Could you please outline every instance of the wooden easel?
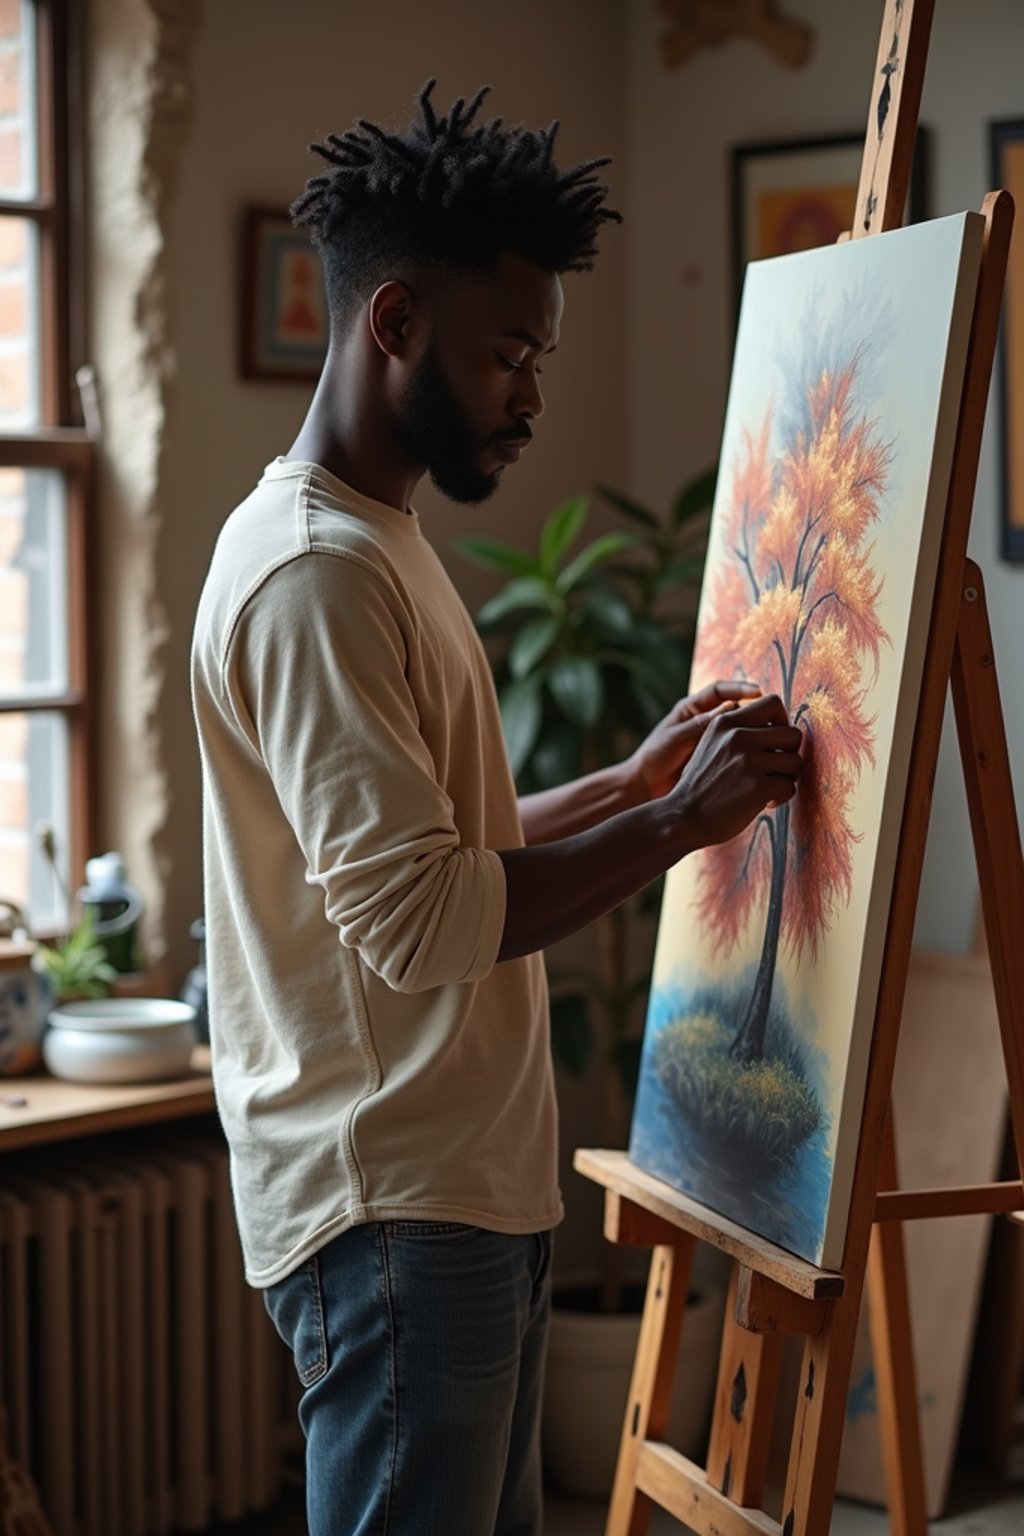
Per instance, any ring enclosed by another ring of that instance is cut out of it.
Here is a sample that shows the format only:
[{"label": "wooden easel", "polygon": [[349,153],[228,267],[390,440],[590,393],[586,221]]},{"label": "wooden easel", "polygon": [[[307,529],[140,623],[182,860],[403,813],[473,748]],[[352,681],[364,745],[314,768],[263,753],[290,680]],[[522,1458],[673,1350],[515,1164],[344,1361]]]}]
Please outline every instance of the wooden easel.
[{"label": "wooden easel", "polygon": [[[879,1414],[894,1536],[924,1536],[926,1523],[902,1222],[925,1217],[1024,1212],[1022,1181],[940,1190],[898,1192],[890,1096],[947,684],[952,687],[1005,1060],[1018,1169],[1024,1162],[1024,869],[981,573],[965,552],[1013,218],[1010,195],[996,191],[984,199],[986,230],[950,483],[944,531],[889,920],[842,1271],[818,1270],[643,1173],[621,1152],[579,1150],[574,1166],[606,1189],[605,1235],[614,1242],[654,1248],[606,1535],[642,1536],[655,1503],[705,1536],[826,1536],[830,1524],[856,1328],[865,1281],[869,1283]],[[852,239],[900,226],[907,191],[934,0],[886,0]],[[690,1271],[697,1241],[710,1242],[734,1259],[707,1465],[701,1468],[663,1443]],[[804,1335],[803,1361],[780,1522],[767,1515],[762,1505],[783,1345],[786,1334]]]}]

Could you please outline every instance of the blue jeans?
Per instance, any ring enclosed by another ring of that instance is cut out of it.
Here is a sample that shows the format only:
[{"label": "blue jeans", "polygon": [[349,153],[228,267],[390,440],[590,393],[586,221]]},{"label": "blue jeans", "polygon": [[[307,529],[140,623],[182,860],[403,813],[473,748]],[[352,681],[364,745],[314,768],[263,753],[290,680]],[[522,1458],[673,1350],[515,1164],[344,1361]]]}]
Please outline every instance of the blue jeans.
[{"label": "blue jeans", "polygon": [[310,1536],[537,1536],[542,1523],[539,1423],[550,1293],[551,1233],[504,1235],[454,1223],[390,1222],[362,1225],[345,1232],[264,1293],[268,1312],[294,1358],[304,1390],[298,1413],[306,1441],[307,1513]]}]

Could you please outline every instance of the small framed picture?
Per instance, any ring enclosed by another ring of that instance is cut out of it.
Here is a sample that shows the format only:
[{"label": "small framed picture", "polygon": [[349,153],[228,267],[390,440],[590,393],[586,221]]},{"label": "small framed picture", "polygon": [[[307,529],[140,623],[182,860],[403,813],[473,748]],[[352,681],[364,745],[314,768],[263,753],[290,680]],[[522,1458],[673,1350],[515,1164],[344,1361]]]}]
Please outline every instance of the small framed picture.
[{"label": "small framed picture", "polygon": [[[1001,543],[1002,558],[1015,562],[1024,562],[1024,246],[1019,238],[1011,242],[1006,280],[999,354]],[[1024,118],[990,123],[992,186],[1010,191],[1019,209],[1024,209]]]},{"label": "small framed picture", "polygon": [[[732,150],[733,245],[735,310],[737,314],[747,262],[834,243],[853,223],[865,140],[862,132],[815,139],[791,139],[739,145]],[[924,217],[926,162],[926,130],[918,129],[905,222],[912,223]]]},{"label": "small framed picture", "polygon": [[240,363],[242,377],[254,379],[316,381],[328,349],[328,313],[320,259],[305,231],[294,227],[286,211],[249,206],[243,215],[242,296]]}]

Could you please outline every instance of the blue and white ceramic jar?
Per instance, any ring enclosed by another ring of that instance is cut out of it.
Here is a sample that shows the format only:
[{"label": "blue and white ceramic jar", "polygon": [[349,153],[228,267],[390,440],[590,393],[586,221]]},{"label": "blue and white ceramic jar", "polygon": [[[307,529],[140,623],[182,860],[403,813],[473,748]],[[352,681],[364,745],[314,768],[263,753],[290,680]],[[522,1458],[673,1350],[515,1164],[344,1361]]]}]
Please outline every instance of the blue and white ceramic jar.
[{"label": "blue and white ceramic jar", "polygon": [[19,1076],[35,1069],[41,1061],[40,1041],[53,1000],[49,980],[31,967],[35,944],[0,938],[0,1077]]}]

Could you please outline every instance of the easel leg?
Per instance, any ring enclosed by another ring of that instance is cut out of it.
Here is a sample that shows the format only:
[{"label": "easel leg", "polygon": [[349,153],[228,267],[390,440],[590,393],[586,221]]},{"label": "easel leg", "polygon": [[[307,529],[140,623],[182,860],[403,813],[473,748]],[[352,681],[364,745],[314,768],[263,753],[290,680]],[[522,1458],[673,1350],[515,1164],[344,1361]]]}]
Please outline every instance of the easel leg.
[{"label": "easel leg", "polygon": [[782,1361],[783,1336],[753,1332],[740,1326],[735,1317],[740,1265],[734,1264],[729,1288],[714,1409],[712,1435],[707,1458],[707,1476],[710,1484],[742,1507],[761,1507]]},{"label": "easel leg", "polygon": [[657,1246],[653,1251],[641,1329],[627,1406],[605,1536],[645,1536],[651,1511],[650,1502],[636,1487],[638,1453],[645,1439],[663,1439],[670,1406],[684,1309],[696,1243],[694,1237],[680,1233],[679,1242]]},{"label": "easel leg", "polygon": [[982,576],[975,562],[966,561],[951,683],[972,828],[984,919],[1005,1058],[1018,1166],[1024,1171],[1024,955],[1020,941],[1024,928],[1024,865]]},{"label": "easel leg", "polygon": [[[871,1235],[867,1279],[872,1345],[877,1391],[879,1432],[887,1487],[891,1536],[925,1536],[927,1526],[924,1482],[903,1228],[899,1222],[876,1222]],[[896,1189],[898,1182],[893,1116],[890,1108],[879,1162],[879,1188]]]},{"label": "easel leg", "polygon": [[834,1303],[829,1328],[805,1341],[782,1515],[782,1536],[829,1536],[853,1351],[863,1287],[863,1269],[857,1274],[847,1269],[845,1294]]}]

